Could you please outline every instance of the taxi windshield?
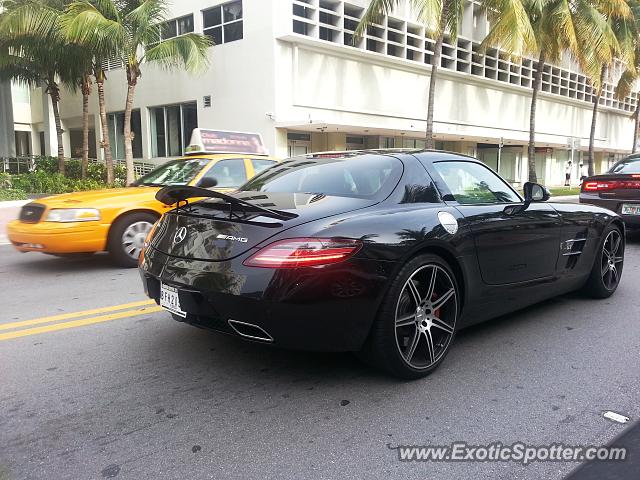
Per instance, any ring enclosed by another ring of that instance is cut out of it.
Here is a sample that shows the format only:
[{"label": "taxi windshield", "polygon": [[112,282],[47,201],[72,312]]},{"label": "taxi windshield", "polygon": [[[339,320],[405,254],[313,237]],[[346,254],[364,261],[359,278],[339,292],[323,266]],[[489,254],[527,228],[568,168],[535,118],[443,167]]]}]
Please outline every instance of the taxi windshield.
[{"label": "taxi windshield", "polygon": [[134,184],[136,186],[180,186],[187,185],[210,163],[210,159],[197,158],[185,160],[177,160],[171,161],[155,169],[137,180]]}]

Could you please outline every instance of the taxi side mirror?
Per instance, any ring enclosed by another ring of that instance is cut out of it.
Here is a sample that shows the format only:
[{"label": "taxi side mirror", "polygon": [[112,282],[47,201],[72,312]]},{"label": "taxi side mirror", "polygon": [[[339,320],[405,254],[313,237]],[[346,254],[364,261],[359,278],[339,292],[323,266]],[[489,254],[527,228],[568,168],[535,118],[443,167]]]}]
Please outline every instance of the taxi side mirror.
[{"label": "taxi side mirror", "polygon": [[216,178],[212,177],[204,177],[199,181],[197,186],[201,188],[212,188],[216,186],[217,186],[218,182]]}]

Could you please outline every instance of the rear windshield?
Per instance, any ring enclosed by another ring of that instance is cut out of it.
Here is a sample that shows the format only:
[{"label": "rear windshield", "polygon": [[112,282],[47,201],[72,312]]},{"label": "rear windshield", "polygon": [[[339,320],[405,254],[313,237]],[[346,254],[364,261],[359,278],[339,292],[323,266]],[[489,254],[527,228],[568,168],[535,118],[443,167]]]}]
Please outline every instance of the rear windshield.
[{"label": "rear windshield", "polygon": [[627,159],[624,159],[612,166],[608,172],[608,173],[613,174],[640,174],[640,158],[631,158]]},{"label": "rear windshield", "polygon": [[251,191],[293,193],[314,193],[334,196],[383,199],[390,195],[400,179],[403,171],[403,163],[395,157],[366,154],[351,157],[329,158],[296,157],[283,162],[255,177],[239,189],[243,191]]}]

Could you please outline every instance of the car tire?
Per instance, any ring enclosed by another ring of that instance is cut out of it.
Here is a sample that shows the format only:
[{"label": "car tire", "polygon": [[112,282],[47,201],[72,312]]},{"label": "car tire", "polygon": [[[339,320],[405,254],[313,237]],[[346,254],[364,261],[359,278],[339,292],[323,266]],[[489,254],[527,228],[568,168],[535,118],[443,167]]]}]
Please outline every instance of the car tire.
[{"label": "car tire", "polygon": [[156,221],[158,217],[150,213],[138,212],[125,215],[117,219],[110,230],[107,248],[114,262],[118,265],[127,268],[135,268],[138,264],[138,258],[142,248],[145,239],[151,228]]},{"label": "car tire", "polygon": [[602,235],[602,239],[598,247],[591,272],[587,281],[583,289],[584,293],[593,298],[602,299],[610,297],[617,289],[621,278],[624,262],[625,240],[622,232],[617,226],[612,224],[607,227]]},{"label": "car tire", "polygon": [[431,254],[421,254],[406,263],[392,282],[383,301],[364,347],[357,355],[366,362],[384,370],[399,378],[410,380],[421,378],[431,373],[442,363],[454,339],[460,311],[460,291],[454,274],[450,266],[441,257]]}]

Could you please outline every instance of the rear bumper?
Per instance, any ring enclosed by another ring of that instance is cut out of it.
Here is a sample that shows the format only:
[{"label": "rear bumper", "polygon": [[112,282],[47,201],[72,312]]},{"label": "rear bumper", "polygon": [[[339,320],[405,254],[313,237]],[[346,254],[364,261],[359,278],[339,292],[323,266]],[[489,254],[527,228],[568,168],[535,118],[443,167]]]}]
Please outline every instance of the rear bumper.
[{"label": "rear bumper", "polygon": [[598,194],[581,193],[579,199],[580,203],[595,205],[612,211],[620,215],[628,229],[640,229],[640,215],[622,215],[621,210],[623,204],[640,204],[640,201],[602,198]]},{"label": "rear bumper", "polygon": [[178,289],[181,308],[188,313],[185,322],[199,327],[239,336],[228,322],[232,320],[258,326],[273,338],[273,344],[285,348],[315,351],[355,351],[361,348],[368,334],[384,292],[387,276],[377,274],[376,262],[353,260],[327,268],[279,270],[243,267],[239,259],[223,262],[206,262],[170,257],[153,249],[146,249],[140,272],[146,294],[159,303],[161,281]]},{"label": "rear bumper", "polygon": [[56,254],[94,252],[105,250],[109,226],[95,222],[61,223],[50,222],[26,223],[17,220],[7,224],[7,236],[17,250],[24,252],[34,251]]}]

